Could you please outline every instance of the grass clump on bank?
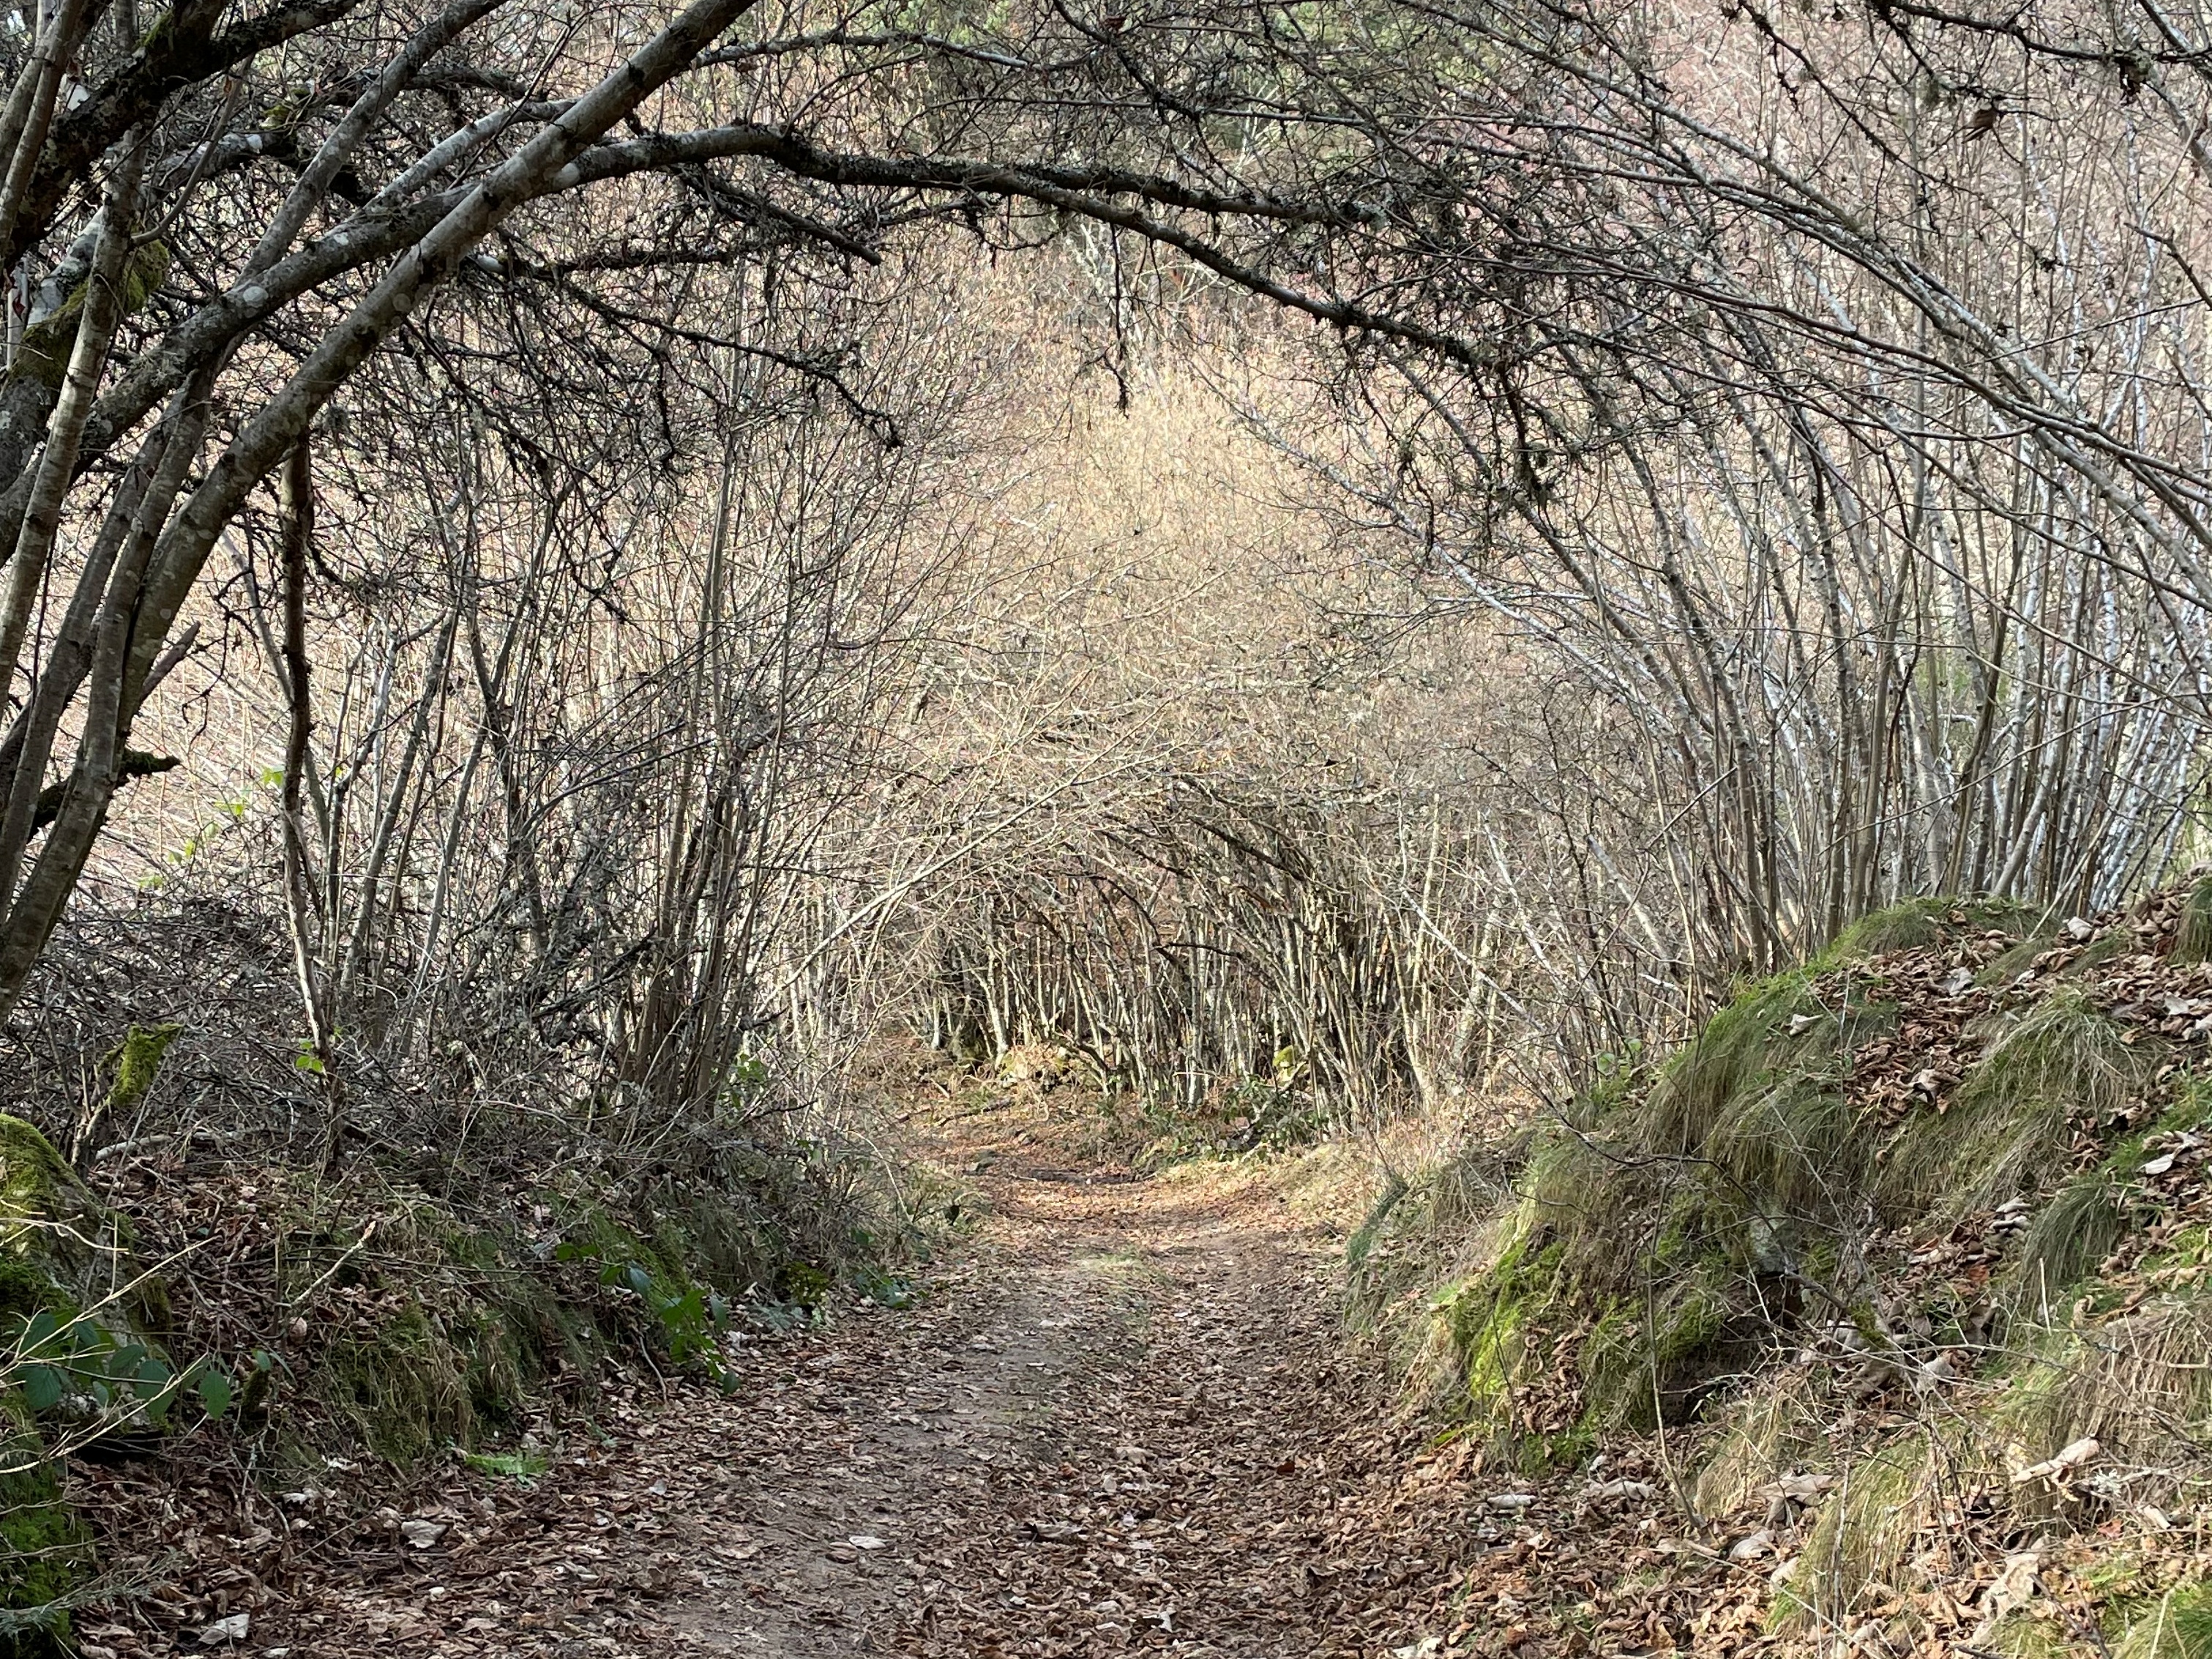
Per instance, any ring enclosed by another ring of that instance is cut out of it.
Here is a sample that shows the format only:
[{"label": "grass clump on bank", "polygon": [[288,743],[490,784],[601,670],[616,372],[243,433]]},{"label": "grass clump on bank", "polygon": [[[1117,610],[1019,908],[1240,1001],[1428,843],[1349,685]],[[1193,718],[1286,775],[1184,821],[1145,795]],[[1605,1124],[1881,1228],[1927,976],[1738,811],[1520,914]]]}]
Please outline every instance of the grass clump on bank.
[{"label": "grass clump on bank", "polygon": [[2138,1093],[2145,1080],[2147,1054],[2079,986],[2063,986],[2019,1012],[1996,1016],[1981,1059],[1941,1109],[1915,1113],[1884,1150],[1876,1200],[1892,1212],[1910,1215],[1941,1209],[1961,1212],[2005,1200],[2049,1178],[2051,1156],[2062,1146],[2069,1116],[2100,1122],[2110,1119]]}]

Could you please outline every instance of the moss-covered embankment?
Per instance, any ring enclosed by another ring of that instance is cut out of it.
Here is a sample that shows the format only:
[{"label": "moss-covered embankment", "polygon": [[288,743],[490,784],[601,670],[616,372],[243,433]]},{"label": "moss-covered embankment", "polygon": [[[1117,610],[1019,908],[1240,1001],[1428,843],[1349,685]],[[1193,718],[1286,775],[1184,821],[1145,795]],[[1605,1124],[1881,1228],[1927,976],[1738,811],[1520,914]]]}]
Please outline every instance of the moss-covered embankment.
[{"label": "moss-covered embankment", "polygon": [[[102,1062],[112,1085],[97,1112],[78,1119],[79,1168],[28,1120],[0,1115],[0,1653],[65,1651],[74,1610],[157,1589],[144,1562],[100,1547],[110,1522],[136,1534],[144,1516],[106,1511],[99,1492],[200,1482],[216,1468],[251,1468],[271,1503],[309,1504],[319,1526],[374,1510],[459,1462],[526,1479],[575,1436],[590,1439],[605,1395],[688,1374],[711,1383],[738,1328],[810,1322],[835,1294],[896,1301],[933,1238],[926,1190],[887,1191],[816,1143],[786,1146],[730,1134],[683,1164],[632,1157],[577,1132],[559,1146],[479,1134],[470,1158],[422,1136],[357,1134],[329,1162],[325,1137],[211,1126],[164,1093],[177,1027],[135,1027]],[[90,1478],[118,1462],[139,1466],[125,1482]]]},{"label": "moss-covered embankment", "polygon": [[[1814,1645],[1974,1639],[1976,1651],[2212,1655],[2212,1589],[2196,1533],[2212,1479],[2212,883],[2085,921],[2049,922],[2000,903],[1929,901],[1869,917],[1805,967],[1745,988],[1691,1041],[1654,1063],[1613,1065],[1564,1120],[1543,1122],[1510,1146],[1479,1146],[1395,1195],[1352,1243],[1355,1314],[1401,1341],[1408,1373],[1450,1426],[1530,1479],[1583,1468],[1604,1448],[1640,1438],[1662,1449],[1676,1523],[1756,1565],[1767,1629]],[[2034,1593],[1990,1595],[1990,1564],[2028,1558]]]}]

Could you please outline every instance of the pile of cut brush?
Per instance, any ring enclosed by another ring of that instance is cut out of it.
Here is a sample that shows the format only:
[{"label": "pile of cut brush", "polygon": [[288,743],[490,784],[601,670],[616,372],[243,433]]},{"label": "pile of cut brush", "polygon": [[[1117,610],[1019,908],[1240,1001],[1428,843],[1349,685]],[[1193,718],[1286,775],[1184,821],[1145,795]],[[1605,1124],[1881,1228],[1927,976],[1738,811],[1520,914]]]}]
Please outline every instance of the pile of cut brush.
[{"label": "pile of cut brush", "polygon": [[1510,1627],[1545,1649],[2151,1656],[2212,1656],[2212,879],[2092,917],[2045,918],[1991,901],[1922,901],[1867,918],[1805,967],[1745,988],[1691,1041],[1655,1064],[1614,1068],[1573,1110],[1507,1148],[1480,1146],[1406,1191],[1354,1241],[1354,1306],[1400,1338],[1421,1394],[1480,1448],[1475,1498],[1526,1496],[1521,1526],[1578,1559],[1613,1564]]}]

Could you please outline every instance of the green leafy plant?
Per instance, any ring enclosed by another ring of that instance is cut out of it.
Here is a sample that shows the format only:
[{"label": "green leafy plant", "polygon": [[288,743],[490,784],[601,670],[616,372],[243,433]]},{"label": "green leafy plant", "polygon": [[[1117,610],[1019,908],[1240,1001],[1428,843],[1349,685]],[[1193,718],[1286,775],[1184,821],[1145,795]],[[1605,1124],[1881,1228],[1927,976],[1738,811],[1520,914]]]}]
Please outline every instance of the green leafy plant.
[{"label": "green leafy plant", "polygon": [[156,1428],[166,1426],[168,1413],[179,1397],[194,1395],[209,1417],[221,1416],[229,1409],[236,1393],[228,1369],[212,1357],[204,1357],[180,1370],[143,1341],[121,1340],[88,1315],[66,1318],[43,1308],[19,1321],[14,1334],[14,1360],[7,1368],[29,1409],[43,1416],[75,1401],[81,1415],[141,1419]]},{"label": "green leafy plant", "polygon": [[697,1363],[717,1380],[725,1380],[716,1339],[729,1328],[729,1304],[720,1292],[690,1282],[671,1285],[643,1261],[632,1258],[609,1258],[598,1243],[570,1241],[556,1247],[556,1260],[602,1262],[599,1279],[603,1285],[635,1297],[656,1323],[669,1358],[678,1364]]},{"label": "green leafy plant", "polygon": [[477,1473],[500,1476],[528,1484],[544,1474],[549,1468],[549,1460],[544,1454],[532,1452],[486,1453],[462,1449],[458,1454],[464,1465]]},{"label": "green leafy plant", "polygon": [[904,1310],[916,1305],[920,1299],[919,1290],[908,1278],[868,1263],[853,1273],[853,1284],[860,1292],[879,1305],[896,1310]]}]

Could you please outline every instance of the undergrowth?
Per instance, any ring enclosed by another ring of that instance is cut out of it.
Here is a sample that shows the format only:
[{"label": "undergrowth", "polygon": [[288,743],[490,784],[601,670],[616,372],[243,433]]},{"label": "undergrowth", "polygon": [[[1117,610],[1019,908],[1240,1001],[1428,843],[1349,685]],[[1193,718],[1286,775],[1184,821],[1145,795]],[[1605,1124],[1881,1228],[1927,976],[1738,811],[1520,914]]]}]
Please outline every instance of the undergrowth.
[{"label": "undergrowth", "polygon": [[293,1066],[288,1043],[255,1044],[237,1029],[137,1013],[107,1044],[90,1093],[15,1059],[25,1116],[0,1118],[0,1654],[67,1651],[75,1608],[143,1593],[139,1563],[104,1549],[85,1460],[152,1462],[180,1483],[223,1468],[320,1504],[350,1481],[370,1509],[462,1463],[526,1474],[590,1424],[605,1399],[684,1376],[716,1382],[729,1341],[819,1322],[838,1304],[908,1304],[924,1265],[960,1227],[960,1193],[920,1175],[887,1170],[873,1150],[823,1122],[738,1110],[680,1136],[641,1134],[619,1115],[493,1115],[478,1104],[355,1083],[337,1140],[326,1133],[321,1079]]}]

